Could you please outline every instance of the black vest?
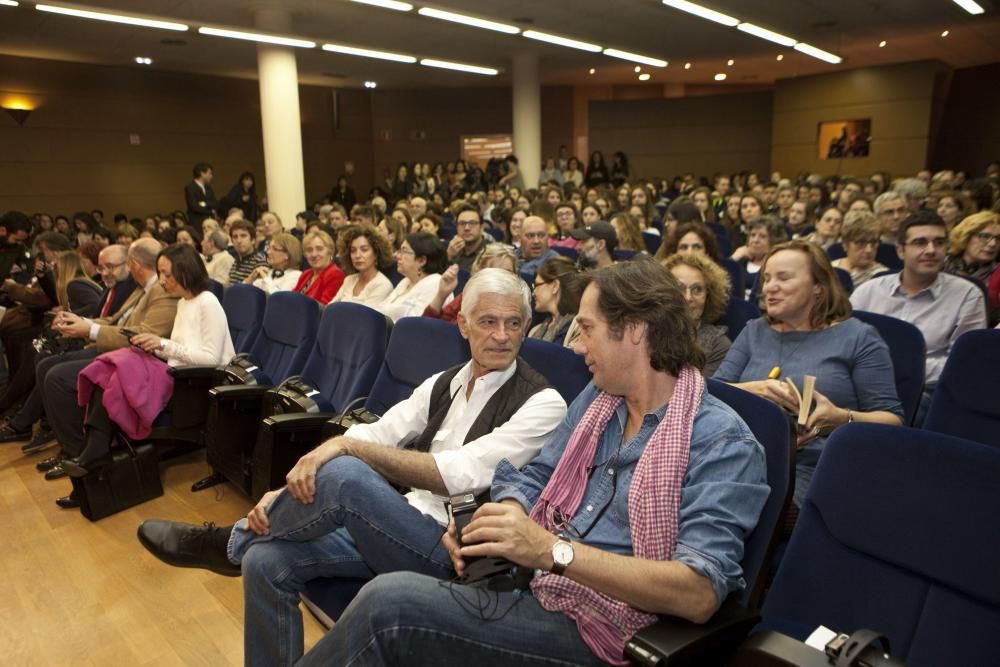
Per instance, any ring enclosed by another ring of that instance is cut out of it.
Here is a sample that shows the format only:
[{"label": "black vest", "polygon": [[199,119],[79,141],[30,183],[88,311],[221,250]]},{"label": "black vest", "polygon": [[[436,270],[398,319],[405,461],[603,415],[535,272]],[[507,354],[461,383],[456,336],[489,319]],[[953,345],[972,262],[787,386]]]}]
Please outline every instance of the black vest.
[{"label": "black vest", "polygon": [[[463,444],[473,441],[489,433],[509,420],[532,395],[551,386],[546,378],[528,365],[522,358],[518,357],[515,373],[493,395],[484,407],[466,435]],[[450,393],[450,383],[464,366],[463,364],[442,373],[434,383],[429,406],[428,421],[426,428],[408,447],[423,452],[429,451],[434,437],[440,429],[454,398]]]}]

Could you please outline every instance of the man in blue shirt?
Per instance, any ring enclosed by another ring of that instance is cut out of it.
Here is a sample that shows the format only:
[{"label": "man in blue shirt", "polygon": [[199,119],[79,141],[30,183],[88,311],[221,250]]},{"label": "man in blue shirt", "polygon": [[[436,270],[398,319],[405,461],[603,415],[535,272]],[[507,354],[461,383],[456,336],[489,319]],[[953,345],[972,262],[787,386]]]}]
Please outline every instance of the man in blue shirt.
[{"label": "man in blue shirt", "polygon": [[522,274],[529,273],[535,274],[544,262],[558,254],[548,246],[549,238],[544,220],[537,216],[529,216],[522,222],[521,245],[517,252],[518,258],[521,262],[519,269]]},{"label": "man in blue shirt", "polygon": [[595,380],[578,397],[537,458],[519,470],[505,460],[498,465],[492,488],[492,502],[482,505],[462,533],[463,547],[457,546],[453,523],[444,539],[458,574],[465,572],[467,557],[500,556],[535,574],[528,590],[497,593],[413,573],[382,575],[366,586],[334,627],[299,664],[449,664],[459,657],[470,665],[501,664],[534,658],[573,664],[625,664],[622,651],[628,635],[666,613],[704,623],[730,593],[744,587],[740,565],[744,540],[755,527],[768,493],[763,450],[744,423],[729,407],[706,393],[698,369],[704,360],[678,284],[660,264],[639,260],[596,271],[583,295],[578,316],[582,334],[574,350],[584,356]]}]

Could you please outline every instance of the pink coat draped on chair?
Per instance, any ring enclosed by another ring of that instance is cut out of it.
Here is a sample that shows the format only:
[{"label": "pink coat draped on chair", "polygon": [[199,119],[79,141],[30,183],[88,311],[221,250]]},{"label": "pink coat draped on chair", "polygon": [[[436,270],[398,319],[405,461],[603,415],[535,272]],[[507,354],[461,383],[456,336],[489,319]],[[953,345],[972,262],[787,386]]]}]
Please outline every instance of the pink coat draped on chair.
[{"label": "pink coat draped on chair", "polygon": [[171,398],[173,389],[173,378],[169,375],[167,363],[135,347],[127,347],[100,355],[78,375],[78,402],[82,407],[87,405],[95,386],[101,387],[104,391],[102,403],[112,421],[116,423],[129,439],[142,439],[150,434],[153,422],[163,410]]}]

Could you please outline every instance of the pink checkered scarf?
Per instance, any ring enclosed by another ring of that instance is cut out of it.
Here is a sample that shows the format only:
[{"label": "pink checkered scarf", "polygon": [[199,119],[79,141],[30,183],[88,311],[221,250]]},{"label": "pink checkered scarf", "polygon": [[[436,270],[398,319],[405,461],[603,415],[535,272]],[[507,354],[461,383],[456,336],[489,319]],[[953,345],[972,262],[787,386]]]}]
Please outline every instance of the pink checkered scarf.
[{"label": "pink checkered scarf", "polygon": [[[656,428],[639,460],[629,489],[628,504],[633,550],[635,557],[653,560],[669,561],[676,544],[682,485],[687,470],[693,424],[706,384],[698,371],[688,365],[681,371],[664,418]],[[635,632],[655,622],[657,618],[563,576],[546,574],[532,579],[530,588],[544,609],[563,612],[575,620],[581,636],[597,657],[611,664],[628,665],[623,658],[625,643]],[[531,519],[551,532],[557,528],[556,511],[563,517],[574,517],[582,500],[588,477],[588,467],[593,463],[598,441],[623,398],[602,392],[589,407],[571,437],[564,453],[531,513]]]}]

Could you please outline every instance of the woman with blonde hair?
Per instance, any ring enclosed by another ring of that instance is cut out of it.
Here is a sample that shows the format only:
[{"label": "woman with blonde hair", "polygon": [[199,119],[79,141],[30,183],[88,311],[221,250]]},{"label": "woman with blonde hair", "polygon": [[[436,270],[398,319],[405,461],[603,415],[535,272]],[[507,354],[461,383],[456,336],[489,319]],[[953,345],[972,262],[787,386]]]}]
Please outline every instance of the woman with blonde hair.
[{"label": "woman with blonde hair", "polygon": [[831,266],[849,271],[854,288],[856,288],[877,274],[888,270],[888,268],[875,260],[876,253],[880,243],[880,224],[872,212],[864,211],[849,211],[844,217],[841,237],[846,256],[833,261]]},{"label": "woman with blonde hair", "polygon": [[102,289],[98,284],[87,275],[80,257],[75,253],[69,252],[57,256],[54,263],[55,287],[59,310],[65,310],[86,317],[96,316],[100,300]]},{"label": "woman with blonde hair", "polygon": [[730,280],[728,272],[703,254],[692,253],[682,254],[678,253],[668,257],[661,262],[679,282],[691,315],[696,322],[698,342],[706,356],[706,362],[702,372],[705,377],[711,377],[722,362],[731,346],[726,327],[712,324],[724,315],[730,299]]},{"label": "woman with blonde hair", "polygon": [[984,283],[987,287],[989,304],[990,322],[995,323],[1000,317],[1000,270],[997,270],[1000,247],[1000,214],[989,211],[983,211],[967,217],[950,232],[949,238],[950,242],[949,255],[946,260],[945,271],[953,274],[974,278]]},{"label": "woman with blonde hair", "polygon": [[618,248],[625,250],[630,250],[638,252],[646,252],[646,245],[637,221],[631,215],[624,211],[620,211],[611,216],[610,223],[614,228],[618,237]]},{"label": "woman with blonde hair", "polygon": [[245,284],[251,284],[270,294],[280,291],[292,290],[297,285],[302,273],[300,269],[302,255],[301,244],[295,236],[287,232],[281,232],[270,237],[266,254],[267,263],[257,266],[244,281]]},{"label": "woman with blonde hair", "polygon": [[322,305],[326,305],[335,297],[344,281],[344,273],[333,261],[335,246],[333,241],[329,234],[319,229],[314,229],[305,235],[302,242],[303,252],[310,267],[302,272],[293,290],[312,298]]}]

